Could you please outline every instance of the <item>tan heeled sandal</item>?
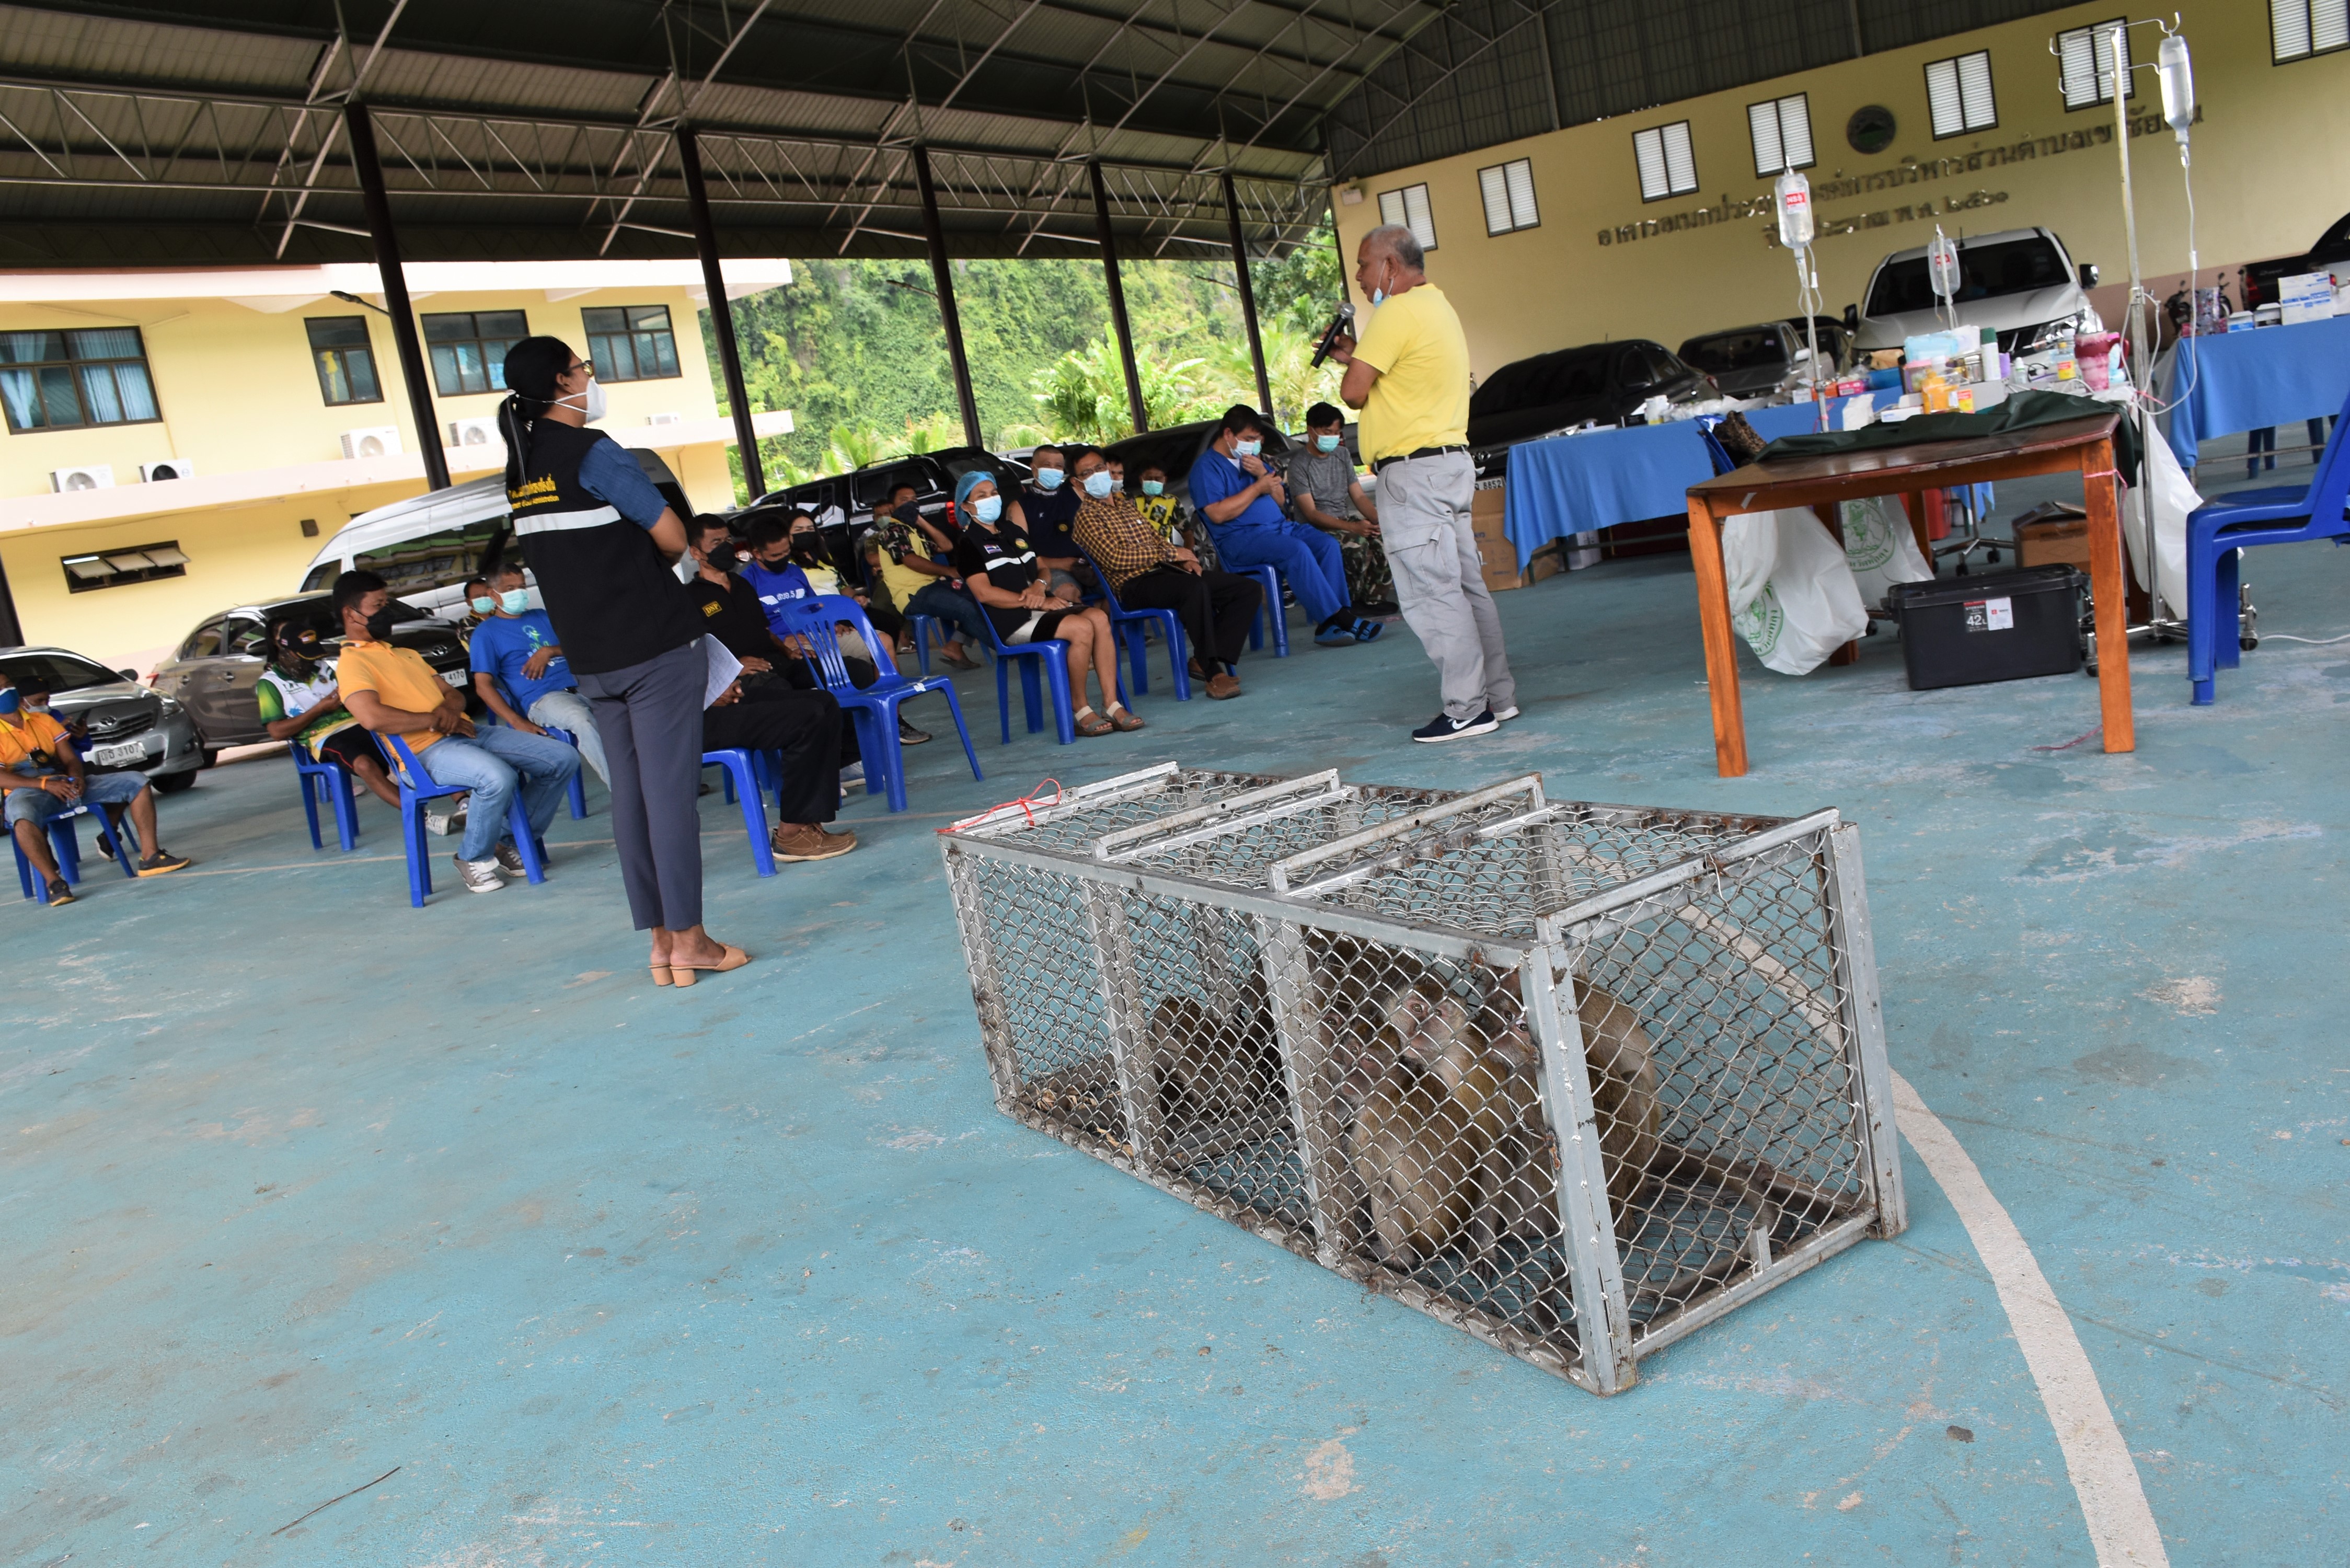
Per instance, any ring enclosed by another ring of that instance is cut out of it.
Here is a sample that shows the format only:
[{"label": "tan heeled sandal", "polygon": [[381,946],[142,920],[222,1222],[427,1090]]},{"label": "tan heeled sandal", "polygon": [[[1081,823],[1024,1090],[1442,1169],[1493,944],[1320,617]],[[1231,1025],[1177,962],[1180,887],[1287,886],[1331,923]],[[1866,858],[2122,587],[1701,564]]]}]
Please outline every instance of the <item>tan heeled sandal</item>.
[{"label": "tan heeled sandal", "polygon": [[691,987],[694,983],[697,971],[725,972],[743,967],[750,961],[750,956],[743,950],[729,944],[722,944],[723,950],[721,958],[715,962],[705,964],[671,964],[671,972],[673,983],[680,987]]}]

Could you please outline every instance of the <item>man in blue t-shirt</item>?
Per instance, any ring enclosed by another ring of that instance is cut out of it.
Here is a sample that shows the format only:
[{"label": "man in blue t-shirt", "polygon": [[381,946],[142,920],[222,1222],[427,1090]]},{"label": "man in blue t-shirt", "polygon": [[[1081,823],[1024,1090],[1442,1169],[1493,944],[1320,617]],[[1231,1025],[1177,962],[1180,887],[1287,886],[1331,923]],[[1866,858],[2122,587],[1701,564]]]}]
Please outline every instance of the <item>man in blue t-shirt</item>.
[{"label": "man in blue t-shirt", "polygon": [[1238,571],[1274,566],[1315,623],[1315,642],[1327,648],[1373,640],[1379,635],[1382,623],[1362,618],[1350,601],[1339,545],[1332,535],[1284,515],[1284,481],[1260,457],[1267,421],[1243,404],[1228,410],[1213,443],[1197,458],[1189,473],[1190,504],[1211,529],[1217,556],[1226,570]]},{"label": "man in blue t-shirt", "polygon": [[476,690],[490,711],[504,723],[525,733],[542,734],[550,727],[571,734],[584,762],[609,786],[606,755],[588,700],[578,692],[546,611],[528,607],[528,593],[523,565],[509,562],[488,578],[489,596],[472,598],[468,607],[484,617],[472,634],[469,655]]}]

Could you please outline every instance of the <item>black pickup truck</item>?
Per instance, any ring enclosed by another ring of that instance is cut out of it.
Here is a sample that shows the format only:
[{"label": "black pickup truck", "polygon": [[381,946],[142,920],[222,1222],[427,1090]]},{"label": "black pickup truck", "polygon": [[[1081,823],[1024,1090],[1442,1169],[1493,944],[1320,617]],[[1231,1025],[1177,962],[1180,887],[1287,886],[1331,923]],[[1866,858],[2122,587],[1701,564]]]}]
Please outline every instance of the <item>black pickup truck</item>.
[{"label": "black pickup truck", "polygon": [[2346,214],[2332,225],[2306,254],[2251,264],[2241,268],[2241,307],[2247,310],[2279,302],[2279,282],[2282,278],[2324,270],[2332,272],[2350,263],[2350,214]]}]

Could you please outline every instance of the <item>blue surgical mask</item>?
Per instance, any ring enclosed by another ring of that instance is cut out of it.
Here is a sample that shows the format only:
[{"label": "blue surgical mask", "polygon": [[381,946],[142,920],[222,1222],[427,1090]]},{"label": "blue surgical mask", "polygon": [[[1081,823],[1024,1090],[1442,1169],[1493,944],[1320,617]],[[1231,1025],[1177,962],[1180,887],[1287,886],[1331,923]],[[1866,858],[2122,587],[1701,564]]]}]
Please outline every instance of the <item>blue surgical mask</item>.
[{"label": "blue surgical mask", "polygon": [[1236,458],[1257,456],[1262,451],[1262,441],[1239,441],[1234,443],[1233,453]]},{"label": "blue surgical mask", "polygon": [[497,607],[497,601],[493,597],[485,596],[473,597],[468,602],[471,608],[476,613],[486,616],[494,613]]},{"label": "blue surgical mask", "polygon": [[1318,451],[1326,453],[1336,451],[1341,443],[1341,436],[1334,435],[1316,435],[1315,444]]},{"label": "blue surgical mask", "polygon": [[1383,304],[1388,296],[1387,293],[1382,289],[1373,289],[1370,298],[1370,305],[1375,309]]},{"label": "blue surgical mask", "polygon": [[528,608],[528,593],[525,588],[504,591],[499,597],[499,607],[508,615],[520,615]]},{"label": "blue surgical mask", "polygon": [[1115,486],[1114,477],[1107,469],[1095,471],[1081,481],[1087,495],[1097,499],[1107,498],[1112,492]]},{"label": "blue surgical mask", "polygon": [[0,714],[14,714],[19,710],[22,700],[20,691],[11,687],[0,691]]},{"label": "blue surgical mask", "polygon": [[1057,489],[1064,481],[1065,472],[1059,468],[1041,467],[1035,471],[1035,479],[1040,489],[1048,492]]},{"label": "blue surgical mask", "polygon": [[1001,515],[1003,503],[1002,497],[992,495],[974,499],[972,504],[975,517],[983,524],[992,524],[997,521]]},{"label": "blue surgical mask", "polygon": [[1163,481],[1146,480],[1141,482],[1141,490],[1146,496],[1155,497],[1162,495],[1165,488]]}]

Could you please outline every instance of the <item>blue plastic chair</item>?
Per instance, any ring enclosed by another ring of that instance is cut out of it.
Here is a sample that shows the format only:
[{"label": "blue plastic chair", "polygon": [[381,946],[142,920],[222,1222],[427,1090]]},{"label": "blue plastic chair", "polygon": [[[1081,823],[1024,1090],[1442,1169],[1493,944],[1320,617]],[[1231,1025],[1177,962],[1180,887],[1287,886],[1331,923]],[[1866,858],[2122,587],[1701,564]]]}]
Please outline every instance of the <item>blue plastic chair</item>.
[{"label": "blue plastic chair", "polygon": [[351,792],[353,775],[336,763],[313,757],[297,735],[286,742],[297,776],[314,850],[323,850],[318,808],[322,794],[331,807],[342,852],[353,850],[360,835]]},{"label": "blue plastic chair", "polygon": [[[1057,742],[1067,745],[1075,742],[1074,708],[1068,675],[1066,643],[1051,639],[1015,646],[1004,645],[991,618],[987,618],[989,651],[995,655],[1002,743],[1009,744],[1011,737],[1008,696],[1010,663],[1019,661],[1027,732],[1034,734],[1043,728],[1039,670],[1045,682],[1049,683]],[[1118,698],[1123,703],[1127,696],[1122,674],[1117,673],[1117,659],[1111,660]]]},{"label": "blue plastic chair", "polygon": [[910,614],[905,618],[913,633],[916,657],[921,675],[926,678],[931,674],[930,661],[931,641],[935,639],[942,649],[944,645],[944,628],[939,618],[919,614]]},{"label": "blue plastic chair", "polygon": [[702,760],[704,766],[722,766],[726,800],[740,807],[746,826],[756,872],[762,878],[777,875],[764,806],[764,786],[766,783],[762,756],[741,747],[703,753]]},{"label": "blue plastic chair", "polygon": [[[432,888],[429,852],[426,847],[423,802],[465,794],[470,786],[434,784],[401,735],[385,734],[380,736],[393,762],[392,776],[400,791],[403,836],[411,908],[422,908]],[[509,803],[509,830],[525,866],[527,881],[535,886],[544,881],[544,846],[531,831],[521,791],[517,788]]]},{"label": "blue plastic chair", "polygon": [[1263,647],[1265,628],[1270,627],[1276,659],[1290,656],[1285,608],[1283,598],[1283,582],[1277,567],[1268,564],[1237,569],[1238,574],[1254,578],[1263,587],[1262,618],[1253,622],[1250,632],[1250,649],[1256,651]]},{"label": "blue plastic chair", "polygon": [[[786,609],[791,634],[801,637],[814,654],[811,661],[826,689],[852,717],[866,773],[867,794],[886,793],[892,814],[908,809],[901,748],[899,734],[899,708],[907,700],[935,691],[945,697],[975,780],[983,779],[951,678],[943,675],[910,680],[882,660],[873,685],[859,689],[851,681],[833,629],[845,622],[875,651],[885,646],[857,601],[843,596],[815,596]],[[1003,666],[999,664],[1000,701],[1003,683]],[[1066,691],[1066,660],[1060,680]]]},{"label": "blue plastic chair", "polygon": [[[2332,538],[2339,544],[2350,535],[2344,511],[2350,501],[2350,446],[2344,439],[2344,421],[2337,421],[2308,486],[2280,486],[2237,492],[2197,508],[2187,519],[2189,657],[2193,704],[2209,706],[2214,700],[2216,670],[2240,664],[2240,552],[2252,546]],[[2343,415],[2350,418],[2350,401],[2345,401]]]},{"label": "blue plastic chair", "polygon": [[1148,691],[1147,628],[1157,624],[1170,650],[1176,700],[1190,701],[1191,694],[1185,635],[1180,618],[1173,609],[1126,609],[1119,602],[1105,570],[1080,546],[1100,585],[1102,607],[1125,648],[1130,668],[1132,691],[1138,695]]},{"label": "blue plastic chair", "polygon": [[[99,812],[86,801],[49,816],[46,825],[62,879],[70,887],[82,881],[78,840],[75,819],[82,816],[99,817]],[[47,905],[49,900],[46,882],[38,876],[11,826],[6,830],[16,858],[23,897]],[[100,830],[108,836],[126,877],[137,879],[138,875],[124,841],[133,836],[126,809],[120,831],[100,818]]]},{"label": "blue plastic chair", "polygon": [[[568,786],[568,803],[570,818],[575,821],[584,819],[588,814],[585,802],[583,779],[586,769],[584,765],[571,776]],[[546,734],[577,749],[577,738],[573,732],[549,726],[541,726]]]}]

